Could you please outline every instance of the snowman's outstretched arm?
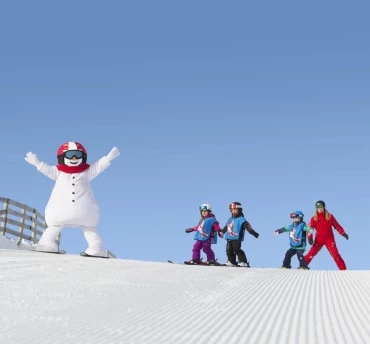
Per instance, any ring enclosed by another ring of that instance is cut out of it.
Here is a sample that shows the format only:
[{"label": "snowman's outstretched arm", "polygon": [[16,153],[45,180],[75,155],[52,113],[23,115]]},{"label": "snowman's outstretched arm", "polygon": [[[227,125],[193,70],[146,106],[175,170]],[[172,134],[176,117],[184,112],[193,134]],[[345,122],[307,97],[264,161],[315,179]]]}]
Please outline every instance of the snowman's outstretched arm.
[{"label": "snowman's outstretched arm", "polygon": [[26,161],[37,168],[38,172],[39,171],[48,177],[53,180],[56,180],[58,175],[58,171],[56,167],[55,166],[51,166],[39,160],[39,159],[36,154],[32,153],[33,152],[29,152],[26,154],[25,161]]},{"label": "snowman's outstretched arm", "polygon": [[111,151],[108,153],[107,158],[110,162],[114,159],[118,157],[120,154],[120,152],[118,148],[117,147],[113,147]]},{"label": "snowman's outstretched arm", "polygon": [[117,147],[113,147],[111,151],[105,156],[100,159],[91,165],[88,171],[89,171],[89,179],[91,180],[93,179],[102,172],[109,166],[110,166],[111,161],[116,158],[120,155],[120,151]]}]

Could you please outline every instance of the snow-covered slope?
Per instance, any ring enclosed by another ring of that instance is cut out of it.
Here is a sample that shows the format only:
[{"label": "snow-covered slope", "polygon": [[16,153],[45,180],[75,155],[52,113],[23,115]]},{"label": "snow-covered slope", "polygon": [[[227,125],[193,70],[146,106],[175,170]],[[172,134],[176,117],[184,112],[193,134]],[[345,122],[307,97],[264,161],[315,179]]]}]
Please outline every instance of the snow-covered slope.
[{"label": "snow-covered slope", "polygon": [[192,266],[163,263],[113,259],[86,258],[72,255],[58,255],[18,250],[0,249],[0,343],[14,344],[79,343],[84,344],[105,343],[170,343],[198,344],[217,343],[357,343],[370,343],[369,307],[370,303],[370,271],[314,271]]}]

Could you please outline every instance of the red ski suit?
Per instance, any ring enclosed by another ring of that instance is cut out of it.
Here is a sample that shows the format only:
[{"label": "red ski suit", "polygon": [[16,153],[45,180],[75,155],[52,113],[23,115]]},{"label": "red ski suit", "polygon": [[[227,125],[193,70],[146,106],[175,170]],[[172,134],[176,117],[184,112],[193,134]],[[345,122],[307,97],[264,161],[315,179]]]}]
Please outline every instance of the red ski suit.
[{"label": "red ski suit", "polygon": [[[336,264],[340,270],[346,270],[346,265],[344,261],[338,251],[336,244],[332,227],[333,227],[337,230],[339,234],[343,235],[346,232],[331,213],[329,219],[326,218],[326,213],[324,212],[322,213],[317,213],[317,215],[312,217],[309,224],[310,227],[316,230],[316,234],[314,243],[309,252],[305,255],[305,259],[308,265],[312,261],[313,257],[319,252],[324,245],[325,245],[330,254],[333,258]],[[312,233],[308,233],[308,238],[312,237]]]}]

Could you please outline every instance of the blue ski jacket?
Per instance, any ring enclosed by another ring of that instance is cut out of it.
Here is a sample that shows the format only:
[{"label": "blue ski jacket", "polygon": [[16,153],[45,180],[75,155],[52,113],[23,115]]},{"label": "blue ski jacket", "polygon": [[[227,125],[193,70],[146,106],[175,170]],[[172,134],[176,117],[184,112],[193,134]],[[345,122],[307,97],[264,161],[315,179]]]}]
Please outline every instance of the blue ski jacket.
[{"label": "blue ski jacket", "polygon": [[227,230],[225,234],[225,239],[228,240],[239,240],[243,241],[244,239],[244,231],[242,228],[243,223],[247,221],[246,220],[243,216],[238,216],[240,217],[230,217],[227,222],[226,225],[227,226]]},{"label": "blue ski jacket", "polygon": [[293,222],[292,224],[277,230],[275,231],[280,234],[284,232],[289,232],[290,247],[292,248],[299,249],[304,249],[306,248],[306,244],[307,232],[311,232],[313,230],[303,221],[301,221],[297,223]]},{"label": "blue ski jacket", "polygon": [[[196,232],[194,238],[194,240],[206,241],[207,240],[211,237],[212,229],[214,223],[217,222],[216,218],[213,216],[212,216],[201,219],[199,224],[196,228]],[[217,237],[215,234],[213,237],[213,242],[211,243],[216,243],[217,241]]]}]

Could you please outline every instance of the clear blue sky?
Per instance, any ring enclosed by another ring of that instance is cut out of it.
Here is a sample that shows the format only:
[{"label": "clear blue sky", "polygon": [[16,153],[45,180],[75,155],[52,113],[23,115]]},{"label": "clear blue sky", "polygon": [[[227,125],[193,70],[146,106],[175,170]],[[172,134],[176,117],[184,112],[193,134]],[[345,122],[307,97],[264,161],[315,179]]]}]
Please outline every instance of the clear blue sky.
[{"label": "clear blue sky", "polygon": [[[122,155],[92,183],[101,209],[100,232],[108,248],[121,258],[160,261],[170,259],[181,261],[191,258],[193,235],[184,233],[185,228],[196,225],[199,219],[198,205],[205,202],[211,203],[218,220],[223,226],[229,216],[228,205],[231,201],[242,201],[245,216],[260,235],[259,240],[247,234],[243,247],[253,267],[279,267],[289,244],[288,234],[277,237],[273,235],[274,229],[290,224],[289,212],[302,209],[309,221],[316,200],[323,199],[350,236],[349,241],[336,234],[338,248],[350,269],[369,269],[370,263],[368,216],[370,212],[369,175],[370,45],[369,3],[365,1],[342,2],[334,1],[263,1],[259,2],[227,1],[65,1],[60,3],[45,1],[15,1],[1,4],[0,106],[2,149],[0,195],[32,206],[43,212],[54,183],[24,161],[25,153],[32,151],[49,164],[56,164],[56,150],[64,141],[78,141],[86,146],[90,164],[108,153],[113,146],[119,147]],[[63,233],[62,247],[72,253],[79,253],[86,248],[82,232],[67,228]],[[310,265],[315,269],[337,269],[332,259],[324,248]],[[226,261],[225,242],[221,239],[214,249],[219,260]]]}]

